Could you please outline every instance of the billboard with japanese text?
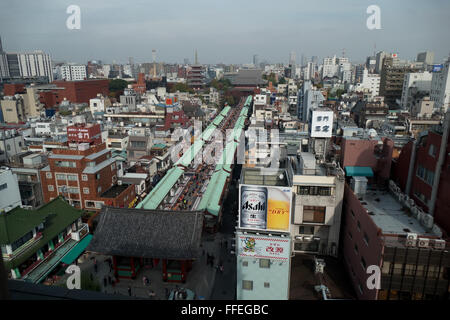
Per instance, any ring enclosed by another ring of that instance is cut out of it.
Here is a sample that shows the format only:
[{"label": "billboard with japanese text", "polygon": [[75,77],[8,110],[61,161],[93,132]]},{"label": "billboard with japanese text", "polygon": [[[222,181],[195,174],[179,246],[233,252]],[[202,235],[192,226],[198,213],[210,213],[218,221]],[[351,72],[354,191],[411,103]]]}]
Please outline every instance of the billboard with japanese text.
[{"label": "billboard with japanese text", "polygon": [[313,110],[311,118],[311,137],[322,138],[329,138],[332,136],[333,126],[333,119],[334,115],[333,111],[329,110]]},{"label": "billboard with japanese text", "polygon": [[238,240],[238,256],[243,257],[249,257],[266,259],[289,260],[291,251],[291,241],[290,237],[284,238],[278,237],[262,236],[254,235],[238,234],[237,238]]},{"label": "billboard with japanese text", "polygon": [[291,212],[292,191],[290,187],[265,186],[240,184],[239,189],[239,228],[269,231],[276,231],[285,232],[289,231],[290,226]]}]

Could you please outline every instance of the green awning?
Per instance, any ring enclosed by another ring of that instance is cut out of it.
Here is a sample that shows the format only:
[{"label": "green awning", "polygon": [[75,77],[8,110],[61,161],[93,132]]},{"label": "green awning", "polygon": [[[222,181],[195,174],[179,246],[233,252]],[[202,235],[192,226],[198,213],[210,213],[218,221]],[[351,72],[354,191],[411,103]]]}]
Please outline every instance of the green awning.
[{"label": "green awning", "polygon": [[346,166],[345,169],[347,177],[348,176],[357,176],[372,177],[374,176],[373,171],[371,167],[349,166]]},{"label": "green awning", "polygon": [[75,259],[77,259],[86,248],[89,244],[93,236],[90,234],[88,234],[65,255],[61,260],[61,262],[68,265],[72,263]]}]

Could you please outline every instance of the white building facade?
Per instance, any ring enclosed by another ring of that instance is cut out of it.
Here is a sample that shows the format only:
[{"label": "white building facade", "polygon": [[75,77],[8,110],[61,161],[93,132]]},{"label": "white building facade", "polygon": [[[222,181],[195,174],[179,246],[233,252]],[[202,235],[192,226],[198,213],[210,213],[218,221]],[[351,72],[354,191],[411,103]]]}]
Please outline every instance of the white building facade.
[{"label": "white building facade", "polygon": [[87,79],[87,70],[85,65],[74,65],[70,64],[68,65],[62,65],[61,68],[61,77],[63,80],[70,81],[78,81]]},{"label": "white building facade", "polygon": [[432,76],[431,89],[430,96],[432,101],[434,101],[434,109],[441,109],[444,111],[448,110],[450,103],[450,56],[449,58],[440,71],[433,72]]}]

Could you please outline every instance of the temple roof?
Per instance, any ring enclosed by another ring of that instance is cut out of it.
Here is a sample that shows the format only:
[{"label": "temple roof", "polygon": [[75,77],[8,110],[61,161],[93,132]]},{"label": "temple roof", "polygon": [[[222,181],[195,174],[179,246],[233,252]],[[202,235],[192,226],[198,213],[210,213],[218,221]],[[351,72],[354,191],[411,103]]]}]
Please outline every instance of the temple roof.
[{"label": "temple roof", "polygon": [[187,259],[194,259],[200,256],[200,246],[203,222],[203,212],[171,211],[103,207],[99,217],[99,222],[89,246],[86,250],[108,255],[182,260]]}]

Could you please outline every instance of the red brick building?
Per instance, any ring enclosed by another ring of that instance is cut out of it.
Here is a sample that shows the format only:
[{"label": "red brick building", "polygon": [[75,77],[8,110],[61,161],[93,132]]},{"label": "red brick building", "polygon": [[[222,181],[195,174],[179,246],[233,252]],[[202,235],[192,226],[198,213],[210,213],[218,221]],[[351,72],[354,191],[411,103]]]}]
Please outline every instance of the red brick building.
[{"label": "red brick building", "polygon": [[[403,192],[407,193],[409,197],[413,199],[417,205],[421,207],[425,212],[429,212],[432,198],[433,183],[436,178],[437,164],[441,146],[442,136],[442,132],[431,131],[419,137],[415,146],[413,140],[403,147],[398,160],[393,162],[393,175],[392,179],[396,182]],[[438,225],[450,236],[450,155],[450,141],[447,141],[447,146],[443,163],[441,169],[434,211],[434,221]],[[407,187],[411,158],[413,167],[411,174],[411,180],[409,188]]]},{"label": "red brick building", "polygon": [[146,88],[145,75],[144,73],[139,73],[138,76],[137,83],[132,85],[133,89],[136,93],[143,94],[146,92]]},{"label": "red brick building", "polygon": [[91,146],[88,143],[80,144],[76,148],[62,149],[56,149],[51,152],[48,157],[48,166],[42,169],[40,173],[42,181],[44,201],[48,202],[60,195],[65,197],[68,202],[76,207],[89,210],[100,210],[103,205],[118,207],[129,207],[133,202],[136,196],[134,185],[118,184],[116,162],[104,143]]},{"label": "red brick building", "polygon": [[341,167],[344,168],[348,166],[371,167],[374,173],[377,178],[378,182],[383,183],[389,179],[392,159],[392,152],[394,147],[394,143],[391,139],[375,137],[374,138],[346,137],[341,140]]},{"label": "red brick building", "polygon": [[55,89],[40,93],[40,102],[44,104],[47,107],[52,107],[61,103],[65,98],[73,103],[89,103],[90,98],[95,98],[97,94],[101,94],[105,96],[109,95],[109,80],[105,79],[90,79],[92,80],[72,81],[57,80],[53,82],[57,87]]},{"label": "red brick building", "polygon": [[4,84],[4,95],[7,96],[14,96],[15,94],[24,93],[25,93],[25,84]]}]

